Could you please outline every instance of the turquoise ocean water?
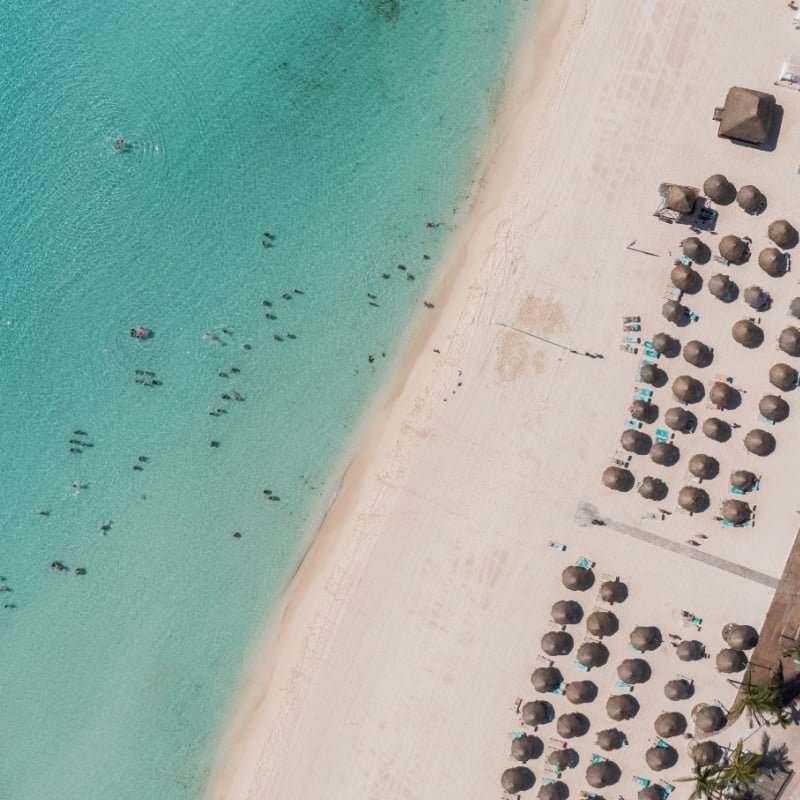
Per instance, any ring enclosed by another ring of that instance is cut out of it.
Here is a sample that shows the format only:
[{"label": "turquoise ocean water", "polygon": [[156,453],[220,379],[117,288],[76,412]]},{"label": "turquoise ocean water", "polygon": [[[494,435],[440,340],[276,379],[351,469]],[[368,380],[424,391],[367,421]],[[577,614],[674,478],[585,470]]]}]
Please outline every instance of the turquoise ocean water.
[{"label": "turquoise ocean water", "polygon": [[[200,797],[246,656],[323,510],[349,434],[399,346],[464,202],[513,46],[533,5],[522,0],[319,0],[315,2],[231,1],[9,0],[1,11],[0,60],[2,190],[0,194],[0,574],[6,591],[0,594],[0,797],[6,800],[165,800]],[[131,339],[129,328],[141,325],[153,330],[147,341]],[[120,136],[130,145],[126,153],[114,150]]]}]

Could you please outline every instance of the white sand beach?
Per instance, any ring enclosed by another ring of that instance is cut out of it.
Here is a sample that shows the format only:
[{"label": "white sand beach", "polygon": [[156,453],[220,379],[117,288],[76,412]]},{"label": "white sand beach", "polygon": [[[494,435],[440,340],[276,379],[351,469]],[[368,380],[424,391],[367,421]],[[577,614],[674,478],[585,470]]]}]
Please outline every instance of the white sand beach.
[{"label": "white sand beach", "polygon": [[[596,592],[603,575],[618,576],[629,587],[629,600],[614,607],[621,630],[607,640],[609,664],[582,674],[570,655],[553,659],[567,681],[588,678],[598,685],[598,700],[580,707],[549,695],[557,714],[578,710],[592,721],[589,735],[572,740],[581,764],[563,775],[573,797],[586,788],[585,773],[598,731],[616,725],[605,715],[605,699],[616,691],[616,664],[632,656],[627,635],[637,625],[657,625],[666,641],[646,656],[654,675],[633,691],[642,708],[635,719],[619,724],[630,744],[608,755],[622,770],[613,795],[635,798],[634,775],[673,782],[692,771],[685,738],[671,740],[680,755],[675,767],[653,775],[643,757],[654,740],[653,721],[665,709],[690,715],[697,702],[731,704],[736,691],[713,666],[726,622],[761,626],[800,521],[792,484],[800,407],[789,392],[790,418],[770,428],[778,445],[765,459],[746,453],[741,440],[758,422],[758,400],[772,388],[766,374],[773,362],[794,360],[775,350],[777,335],[793,320],[784,313],[798,290],[796,272],[770,279],[756,264],[769,221],[783,217],[800,226],[800,93],[772,86],[782,62],[797,47],[791,12],[783,2],[660,0],[547,0],[521,55],[472,209],[442,275],[433,311],[421,318],[413,343],[374,415],[322,528],[287,592],[282,616],[265,636],[232,719],[208,794],[214,800],[501,797],[500,776],[510,766],[511,733],[522,729],[516,703],[537,698],[530,682],[555,600],[577,599],[586,614],[600,606]],[[660,361],[670,380],[653,394],[662,414],[672,404],[670,385],[679,374],[693,374],[708,389],[717,375],[731,376],[743,395],[738,409],[716,413],[705,400],[692,408],[700,421],[715,414],[742,425],[725,445],[699,433],[677,437],[682,459],[669,469],[635,455],[631,472],[665,478],[671,493],[658,507],[672,511],[665,520],[645,518],[657,507],[637,494],[611,492],[600,483],[627,421],[640,357],[621,351],[623,314],[642,316],[642,339],[663,329],[684,342],[696,338],[714,347],[714,364],[700,370],[678,357]],[[713,261],[697,267],[704,281],[722,270],[741,287],[760,285],[772,294],[773,308],[760,315],[766,341],[750,351],[731,340],[732,323],[755,314],[741,299],[726,306],[703,289],[684,300],[700,320],[679,330],[659,314],[673,261],[689,227],[657,221],[658,185],[665,180],[697,187],[718,171],[739,187],[752,182],[765,193],[769,205],[761,216],[749,216],[735,205],[719,207],[718,235],[700,235],[712,247],[727,232],[752,238],[753,256],[746,265],[725,269]],[[718,139],[712,114],[733,84],[774,93],[783,112],[777,147],[771,152]],[[754,527],[732,529],[714,520],[734,467],[761,475]],[[703,451],[719,460],[719,477],[704,482],[712,507],[696,516],[679,513],[675,497],[688,480],[687,459]],[[594,563],[595,587],[572,593],[561,584],[561,570],[583,557]],[[669,633],[703,642],[712,659],[680,663],[667,639]],[[694,697],[677,702],[665,699],[663,684],[681,674],[694,682]],[[743,719],[713,738],[726,745],[748,731]],[[538,781],[523,797],[534,797],[546,773],[544,757],[528,762]],[[699,628],[682,625],[681,609],[703,618]],[[570,627],[577,648],[585,635],[583,623]],[[556,734],[552,724],[536,732],[546,744]],[[677,782],[674,797],[687,798],[692,786]],[[680,546],[701,531],[700,547]],[[596,514],[606,526],[586,524]]]}]

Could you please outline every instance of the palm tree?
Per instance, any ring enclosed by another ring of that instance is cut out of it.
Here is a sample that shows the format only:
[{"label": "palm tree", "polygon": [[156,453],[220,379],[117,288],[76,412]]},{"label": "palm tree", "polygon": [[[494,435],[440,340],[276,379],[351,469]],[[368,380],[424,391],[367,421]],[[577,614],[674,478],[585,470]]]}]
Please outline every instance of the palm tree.
[{"label": "palm tree", "polygon": [[752,786],[761,774],[760,764],[763,757],[758,753],[745,752],[741,738],[734,749],[728,757],[727,763],[720,771],[720,782],[732,788],[736,794]]},{"label": "palm tree", "polygon": [[746,713],[750,727],[755,723],[759,725],[769,725],[776,724],[785,728],[791,719],[783,704],[781,682],[777,675],[772,675],[769,679],[758,684],[752,683],[750,667],[748,667],[741,682],[731,681],[734,685],[739,685],[739,693],[736,700],[729,713],[729,719],[734,720]]},{"label": "palm tree", "polygon": [[800,660],[800,639],[793,640],[791,645],[784,649],[782,653],[782,657],[787,658],[792,658],[796,660]]},{"label": "palm tree", "polygon": [[694,764],[692,776],[676,779],[682,782],[694,781],[694,787],[689,800],[716,800],[720,797],[722,788],[719,778],[721,768],[718,764],[703,766],[705,765]]}]

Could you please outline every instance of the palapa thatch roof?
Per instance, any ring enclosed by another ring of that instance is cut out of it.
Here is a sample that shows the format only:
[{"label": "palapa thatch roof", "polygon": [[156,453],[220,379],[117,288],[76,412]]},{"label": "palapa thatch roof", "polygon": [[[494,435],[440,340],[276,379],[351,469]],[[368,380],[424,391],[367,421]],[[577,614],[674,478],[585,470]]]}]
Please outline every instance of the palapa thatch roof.
[{"label": "palapa thatch roof", "polygon": [[709,503],[709,496],[704,490],[695,486],[688,485],[681,488],[678,496],[678,505],[685,510],[691,513],[697,513],[701,512],[707,508]]},{"label": "palapa thatch roof", "polygon": [[504,791],[513,794],[529,790],[534,785],[535,777],[531,770],[523,766],[517,766],[504,771],[501,777],[501,785]]},{"label": "palapa thatch roof", "polygon": [[786,260],[784,254],[776,248],[772,247],[768,247],[761,250],[759,254],[758,261],[760,267],[764,272],[773,277],[781,276],[786,271]]},{"label": "palapa thatch roof", "polygon": [[718,763],[722,756],[722,748],[714,741],[708,740],[701,742],[696,741],[691,749],[690,754],[695,763],[702,766],[709,766]]},{"label": "palapa thatch roof", "polygon": [[542,753],[543,749],[542,741],[538,737],[528,734],[512,739],[511,748],[511,757],[516,760],[524,763],[531,759],[536,758]]},{"label": "palapa thatch roof", "polygon": [[574,624],[578,623],[583,617],[583,610],[580,604],[573,600],[560,600],[553,604],[551,608],[551,616],[554,622],[561,625]]},{"label": "palapa thatch roof", "polygon": [[568,795],[568,788],[565,783],[558,781],[554,781],[551,783],[541,785],[537,793],[538,800],[564,800]]},{"label": "palapa thatch roof", "polygon": [[762,397],[759,403],[759,412],[766,418],[776,422],[784,421],[788,417],[789,411],[789,407],[785,400],[778,396],[769,394]]},{"label": "palapa thatch roof", "polygon": [[708,248],[697,236],[691,236],[682,241],[682,251],[685,257],[695,261],[704,260],[708,255]]},{"label": "palapa thatch roof", "polygon": [[684,317],[687,312],[686,311],[685,307],[675,300],[667,300],[662,307],[662,316],[670,322],[676,323]]},{"label": "palapa thatch roof", "polygon": [[[613,603],[622,603],[628,596],[627,586],[617,579],[604,581],[601,585],[600,592],[601,599],[606,602]],[[609,612],[600,612],[603,613],[611,613]],[[609,614],[613,617],[615,615]]]},{"label": "palapa thatch roof", "polygon": [[682,661],[692,661],[699,660],[703,657],[705,650],[704,646],[701,642],[694,640],[683,640],[678,645],[676,649],[677,657]]},{"label": "palapa thatch roof", "polygon": [[731,432],[730,426],[726,421],[713,417],[704,421],[702,427],[702,431],[705,436],[716,441],[725,441],[730,438]]},{"label": "palapa thatch roof", "polygon": [[675,339],[668,334],[663,332],[658,332],[652,338],[653,349],[660,354],[669,354],[675,348]]},{"label": "palapa thatch roof", "polygon": [[784,363],[777,363],[770,368],[769,375],[769,381],[775,386],[783,391],[787,391],[793,388],[797,385],[798,375],[797,371],[789,365]]},{"label": "palapa thatch roof", "polygon": [[672,390],[673,394],[679,401],[687,403],[695,403],[702,399],[703,395],[703,386],[699,381],[687,375],[681,375],[672,383]]},{"label": "palapa thatch roof", "polygon": [[652,442],[650,436],[641,431],[630,428],[626,428],[623,432],[620,438],[620,443],[623,449],[629,452],[637,454],[645,454],[648,452]]},{"label": "palapa thatch roof", "polygon": [[554,716],[553,706],[546,701],[538,700],[525,703],[522,707],[521,712],[521,718],[524,723],[532,726],[536,726],[544,724],[553,720]]},{"label": "palapa thatch roof", "polygon": [[573,712],[559,715],[556,726],[558,735],[564,738],[570,738],[582,735],[586,733],[589,727],[588,719],[582,714]]},{"label": "palapa thatch roof", "polygon": [[632,473],[628,470],[615,466],[609,466],[603,471],[602,481],[603,485],[610,489],[618,491],[626,491],[632,487],[634,481]]},{"label": "palapa thatch roof", "polygon": [[698,196],[697,192],[695,188],[673,184],[667,189],[666,200],[666,205],[669,209],[678,213],[688,214],[692,211]]},{"label": "palapa thatch roof", "polygon": [[723,628],[722,633],[723,638],[731,649],[742,651],[754,648],[758,642],[758,633],[753,626],[730,623]]},{"label": "palapa thatch roof", "polygon": [[648,403],[642,400],[637,399],[632,402],[629,408],[629,413],[632,418],[638,421],[647,421],[650,415],[652,406]]},{"label": "palapa thatch roof", "polygon": [[609,717],[616,721],[623,721],[634,718],[639,710],[639,702],[631,695],[629,694],[611,695],[606,703],[606,711]]},{"label": "palapa thatch roof", "polygon": [[594,582],[594,576],[591,570],[585,567],[577,565],[568,565],[562,572],[562,584],[568,589],[575,591],[582,591],[591,587]]},{"label": "palapa thatch roof", "polygon": [[565,696],[572,704],[582,704],[592,702],[597,695],[597,686],[591,681],[583,680],[572,681],[567,684],[565,690]]},{"label": "palapa thatch roof", "polygon": [[736,194],[735,188],[724,175],[719,174],[715,174],[706,179],[703,185],[703,192],[706,197],[715,202],[721,204],[726,204],[732,202]]},{"label": "palapa thatch roof", "polygon": [[736,470],[731,473],[730,480],[731,486],[742,491],[750,491],[753,487],[757,479],[755,474],[746,470]]},{"label": "palapa thatch roof", "polygon": [[789,313],[796,318],[800,318],[800,297],[794,297],[790,303],[789,308]]},{"label": "palapa thatch roof", "polygon": [[719,706],[713,705],[704,705],[693,711],[692,718],[698,730],[704,733],[712,733],[723,728],[727,721],[727,717],[725,713]]},{"label": "palapa thatch roof", "polygon": [[553,656],[566,655],[572,650],[573,644],[573,639],[571,635],[564,631],[551,631],[544,634],[541,640],[541,649],[548,655]]},{"label": "palapa thatch roof", "polygon": [[723,301],[728,301],[734,298],[736,294],[737,288],[736,284],[732,281],[728,275],[720,273],[711,277],[708,282],[708,288],[711,294]]},{"label": "palapa thatch roof", "polygon": [[[618,621],[616,617],[613,613],[604,611],[593,611],[587,618],[586,623],[586,627],[590,634],[599,638],[612,635],[618,630]],[[601,585],[601,598],[602,596],[602,588],[606,586],[624,586],[621,584],[608,582]]]},{"label": "palapa thatch roof", "polygon": [[597,734],[596,741],[597,746],[603,750],[608,751],[621,748],[626,742],[626,736],[616,728],[612,728],[601,731]]},{"label": "palapa thatch roof", "polygon": [[[727,674],[731,674],[743,671],[747,664],[747,657],[740,651],[729,648],[725,648],[718,653],[716,657],[716,667],[718,671]],[[716,730],[717,728],[711,729]]]},{"label": "palapa thatch roof", "polygon": [[748,319],[743,319],[736,322],[732,328],[732,335],[734,340],[738,343],[746,347],[753,347],[759,345],[763,339],[763,333],[760,327]]},{"label": "palapa thatch roof", "polygon": [[560,749],[559,750],[555,750],[548,754],[547,761],[551,765],[559,767],[560,769],[564,769],[570,766],[572,762],[573,754],[570,750]]},{"label": "palapa thatch roof", "polygon": [[563,677],[560,671],[554,667],[539,667],[534,670],[531,676],[531,681],[535,690],[539,692],[550,692],[562,683]]},{"label": "palapa thatch roof", "polygon": [[673,430],[680,431],[684,431],[689,425],[692,418],[689,412],[685,409],[681,407],[672,407],[665,412],[664,423]]},{"label": "palapa thatch roof", "polygon": [[746,436],[744,442],[746,449],[753,454],[761,456],[766,456],[773,452],[775,445],[775,438],[769,433],[761,429],[752,429]]},{"label": "palapa thatch roof", "polygon": [[701,368],[708,366],[711,363],[713,356],[711,349],[703,343],[697,340],[691,340],[683,347],[683,356],[685,360],[694,366]]},{"label": "palapa thatch roof", "polygon": [[583,665],[589,668],[599,667],[605,664],[608,659],[608,650],[602,643],[596,642],[584,642],[578,649],[576,655],[576,660]]},{"label": "palapa thatch roof", "polygon": [[636,626],[630,634],[630,642],[632,647],[641,652],[649,651],[657,649],[662,642],[662,638],[661,633],[658,628],[651,626]]},{"label": "palapa thatch roof", "polygon": [[751,511],[748,503],[740,500],[730,498],[723,501],[722,506],[721,514],[724,519],[734,524],[739,524],[743,523],[749,519]]},{"label": "palapa thatch roof", "polygon": [[719,465],[716,459],[706,454],[696,454],[690,459],[688,467],[690,473],[695,477],[702,479],[709,479],[716,475],[719,469]]},{"label": "palapa thatch roof", "polygon": [[661,790],[654,785],[649,785],[639,790],[637,796],[637,800],[663,800]]},{"label": "palapa thatch roof", "polygon": [[737,204],[747,213],[755,213],[761,209],[765,203],[765,198],[758,188],[752,185],[745,185],[740,188],[736,196]]},{"label": "palapa thatch roof", "polygon": [[638,490],[639,495],[645,499],[649,500],[658,501],[663,500],[666,496],[668,492],[668,487],[661,479],[650,476],[646,476],[640,483]]},{"label": "palapa thatch roof", "polygon": [[718,246],[719,252],[722,257],[728,261],[733,262],[737,262],[745,258],[749,249],[745,241],[736,235],[729,234],[721,238]]},{"label": "palapa thatch roof", "polygon": [[664,691],[665,696],[670,700],[677,701],[687,699],[693,695],[694,689],[693,684],[686,680],[687,679],[674,679],[669,681],[665,684]]},{"label": "palapa thatch roof", "polygon": [[729,89],[719,118],[718,136],[755,144],[763,144],[769,137],[775,112],[775,97],[770,94],[742,87],[733,86]]},{"label": "palapa thatch roof", "polygon": [[640,369],[640,379],[643,383],[654,385],[660,380],[661,372],[654,364],[645,364]]},{"label": "palapa thatch roof", "polygon": [[780,349],[789,355],[794,356],[800,356],[800,330],[793,326],[789,326],[781,332],[778,342]]},{"label": "palapa thatch roof", "polygon": [[650,453],[650,457],[653,462],[665,466],[671,466],[678,462],[680,455],[680,451],[675,445],[669,442],[657,442],[651,448]]},{"label": "palapa thatch roof", "polygon": [[686,730],[687,724],[686,719],[682,714],[675,712],[666,712],[659,715],[656,719],[654,725],[655,730],[658,735],[663,738],[668,738],[682,734]]},{"label": "palapa thatch roof", "polygon": [[738,392],[729,384],[721,381],[716,381],[712,386],[709,392],[709,401],[723,409],[730,409],[736,404]]},{"label": "palapa thatch roof", "polygon": [[645,758],[647,764],[649,768],[655,771],[659,771],[670,768],[677,762],[678,756],[677,751],[671,747],[656,747],[648,748]]},{"label": "palapa thatch roof", "polygon": [[619,779],[619,771],[613,763],[606,761],[599,761],[601,762],[592,763],[587,767],[586,774],[587,783],[594,788],[602,788],[613,784]]},{"label": "palapa thatch roof", "polygon": [[642,659],[636,658],[630,658],[623,661],[617,668],[617,673],[620,680],[626,683],[633,684],[646,682],[649,678],[651,674],[651,670],[649,664]]},{"label": "palapa thatch roof", "polygon": [[768,228],[768,237],[778,246],[784,248],[790,247],[796,244],[798,236],[796,229],[785,218],[771,222]]},{"label": "palapa thatch roof", "polygon": [[768,304],[770,297],[760,286],[752,286],[744,289],[744,300],[750,307],[756,310],[761,310]]},{"label": "palapa thatch roof", "polygon": [[684,292],[691,292],[696,289],[700,282],[700,277],[698,273],[689,266],[681,263],[674,266],[671,272],[671,280],[674,286]]}]

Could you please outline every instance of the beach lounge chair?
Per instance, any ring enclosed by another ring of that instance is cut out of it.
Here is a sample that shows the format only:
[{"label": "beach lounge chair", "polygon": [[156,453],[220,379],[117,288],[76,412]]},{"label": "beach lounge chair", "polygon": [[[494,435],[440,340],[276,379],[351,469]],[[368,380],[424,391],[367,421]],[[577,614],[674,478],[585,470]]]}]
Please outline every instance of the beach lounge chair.
[{"label": "beach lounge chair", "polygon": [[511,736],[512,740],[523,738],[526,734],[520,731],[516,731],[511,733]]},{"label": "beach lounge chair", "polygon": [[555,783],[554,779],[547,777],[546,777],[542,779],[542,784],[545,785],[549,785]]},{"label": "beach lounge chair", "polygon": [[582,557],[576,561],[576,566],[587,569],[590,569],[594,566],[595,562],[588,559],[584,557]]},{"label": "beach lounge chair", "polygon": [[563,553],[566,549],[566,545],[554,541],[550,541],[549,546],[556,550]]},{"label": "beach lounge chair", "polygon": [[670,745],[661,738],[658,738],[656,742],[656,748],[669,749]]},{"label": "beach lounge chair", "polygon": [[635,783],[644,788],[646,788],[650,785],[650,781],[648,779],[638,776],[632,776]]},{"label": "beach lounge chair", "polygon": [[562,686],[558,686],[548,692],[555,695],[560,695],[564,694],[564,690]]},{"label": "beach lounge chair", "polygon": [[623,327],[624,332],[637,332],[641,330],[641,324],[634,322],[636,323],[626,323]]},{"label": "beach lounge chair", "polygon": [[652,398],[653,390],[642,387],[635,387],[635,391],[639,394],[646,398]]},{"label": "beach lounge chair", "polygon": [[681,257],[677,259],[676,260],[676,265],[681,264],[687,266],[691,266],[692,262],[689,258],[685,257]]},{"label": "beach lounge chair", "polygon": [[655,433],[656,441],[665,443],[670,441],[671,435],[668,430],[662,429],[656,429]]},{"label": "beach lounge chair", "polygon": [[735,487],[731,486],[730,488],[729,486],[729,491],[734,494],[740,495],[744,495],[745,493],[744,491]]},{"label": "beach lounge chair", "polygon": [[627,335],[625,338],[626,343],[633,344],[639,344],[640,342],[640,338],[636,336],[631,335]]},{"label": "beach lounge chair", "polygon": [[642,427],[642,423],[639,421],[631,419],[628,419],[626,425],[631,428],[638,429]]},{"label": "beach lounge chair", "polygon": [[667,795],[671,794],[674,790],[675,789],[674,785],[665,782],[663,785],[663,788],[666,795]]},{"label": "beach lounge chair", "polygon": [[606,759],[596,754],[592,754],[590,758],[590,763],[593,764],[602,762],[606,761]]},{"label": "beach lounge chair", "polygon": [[713,256],[713,260],[718,263],[722,264],[722,265],[727,267],[730,266],[730,262],[726,259],[720,256]]},{"label": "beach lounge chair", "polygon": [[646,356],[652,359],[657,359],[659,358],[659,354],[655,351],[646,347],[645,347],[643,351]]},{"label": "beach lounge chair", "polygon": [[690,311],[688,314],[688,319],[689,317],[690,322],[696,322],[699,320],[699,316],[695,313]]},{"label": "beach lounge chair", "polygon": [[553,743],[553,747],[557,749],[565,749],[567,745],[567,741],[557,738],[549,737],[549,742]]},{"label": "beach lounge chair", "polygon": [[769,419],[760,414],[759,415],[758,419],[759,423],[761,423],[769,425],[773,425],[775,424],[774,420]]},{"label": "beach lounge chair", "polygon": [[626,692],[633,692],[633,685],[624,682],[620,680],[618,680],[615,685],[615,688],[621,691]]},{"label": "beach lounge chair", "polygon": [[588,672],[590,668],[580,662],[576,660],[573,665],[579,670],[584,672]]},{"label": "beach lounge chair", "polygon": [[623,324],[630,323],[637,323],[641,321],[641,317],[638,315],[624,315],[622,319],[623,319]]}]

